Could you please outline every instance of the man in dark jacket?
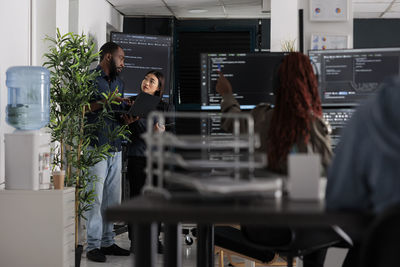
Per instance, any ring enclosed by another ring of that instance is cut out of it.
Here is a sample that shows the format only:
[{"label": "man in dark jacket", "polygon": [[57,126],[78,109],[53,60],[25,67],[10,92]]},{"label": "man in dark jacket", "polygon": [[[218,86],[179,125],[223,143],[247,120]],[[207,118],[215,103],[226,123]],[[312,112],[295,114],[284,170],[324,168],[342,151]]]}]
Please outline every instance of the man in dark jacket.
[{"label": "man in dark jacket", "polygon": [[[386,83],[376,96],[370,99],[355,112],[344,131],[332,164],[328,172],[328,181],[326,193],[326,204],[328,210],[349,210],[380,213],[387,207],[400,201],[400,92],[400,78],[394,78]],[[349,253],[344,266],[356,266],[357,253]]]},{"label": "man in dark jacket", "polygon": [[[111,255],[128,256],[130,252],[117,246],[114,241],[113,223],[105,222],[102,216],[105,209],[109,207],[120,203],[121,187],[121,139],[110,140],[109,133],[121,126],[122,121],[109,118],[104,118],[104,128],[94,133],[97,138],[91,141],[91,147],[107,144],[111,145],[110,155],[89,169],[90,175],[96,175],[97,181],[92,181],[93,185],[89,184],[89,188],[95,187],[95,198],[91,209],[85,213],[87,230],[87,259],[97,262],[106,262],[106,255]],[[100,63],[95,70],[100,71],[100,76],[96,78],[97,87],[96,98],[91,104],[90,112],[87,115],[89,123],[96,121],[99,110],[103,108],[103,104],[106,100],[103,94],[109,95],[117,91],[123,94],[124,88],[123,81],[117,76],[124,66],[124,61],[125,55],[123,49],[113,42],[108,42],[101,47],[100,58]],[[116,96],[114,100],[121,103],[120,105],[111,104],[113,111],[123,109],[123,102],[128,100]],[[132,122],[126,115],[123,120],[128,124]]]}]

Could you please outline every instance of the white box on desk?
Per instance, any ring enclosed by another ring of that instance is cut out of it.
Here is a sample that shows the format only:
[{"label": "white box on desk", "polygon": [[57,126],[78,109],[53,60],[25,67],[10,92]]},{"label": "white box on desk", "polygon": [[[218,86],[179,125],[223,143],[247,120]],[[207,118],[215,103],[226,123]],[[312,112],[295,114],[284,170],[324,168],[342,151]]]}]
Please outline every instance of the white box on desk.
[{"label": "white box on desk", "polygon": [[306,200],[316,200],[320,199],[320,179],[321,169],[320,156],[317,154],[290,154],[288,157],[288,166],[289,188],[289,195],[291,199]]}]

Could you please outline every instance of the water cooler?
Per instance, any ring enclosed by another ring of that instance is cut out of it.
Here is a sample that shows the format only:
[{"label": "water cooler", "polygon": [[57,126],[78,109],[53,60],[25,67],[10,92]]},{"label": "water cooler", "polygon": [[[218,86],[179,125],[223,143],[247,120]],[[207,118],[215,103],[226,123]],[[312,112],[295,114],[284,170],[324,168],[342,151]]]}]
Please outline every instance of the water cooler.
[{"label": "water cooler", "polygon": [[28,190],[50,189],[50,134],[43,129],[49,122],[50,90],[50,73],[46,68],[29,66],[25,67],[12,67],[7,70],[6,84],[8,88],[8,102],[6,110],[6,121],[10,125],[17,129],[12,133],[5,134],[5,189]]}]

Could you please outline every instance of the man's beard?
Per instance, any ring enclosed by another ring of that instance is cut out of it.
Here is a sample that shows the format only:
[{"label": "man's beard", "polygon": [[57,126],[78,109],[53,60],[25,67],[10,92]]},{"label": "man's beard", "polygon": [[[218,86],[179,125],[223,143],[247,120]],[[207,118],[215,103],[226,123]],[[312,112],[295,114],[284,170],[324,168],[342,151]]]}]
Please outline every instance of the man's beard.
[{"label": "man's beard", "polygon": [[110,62],[110,63],[109,80],[114,81],[119,74],[117,68],[117,67],[115,63],[114,58],[112,58]]}]

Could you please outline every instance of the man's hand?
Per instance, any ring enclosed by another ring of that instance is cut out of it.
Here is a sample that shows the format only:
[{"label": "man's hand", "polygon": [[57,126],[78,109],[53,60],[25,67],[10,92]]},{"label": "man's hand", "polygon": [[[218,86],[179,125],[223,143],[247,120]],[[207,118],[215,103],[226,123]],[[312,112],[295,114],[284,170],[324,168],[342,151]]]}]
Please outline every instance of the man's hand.
[{"label": "man's hand", "polygon": [[230,83],[224,76],[222,72],[218,71],[219,75],[219,77],[217,81],[216,88],[217,93],[218,93],[222,96],[226,94],[232,94],[232,87]]},{"label": "man's hand", "polygon": [[121,116],[124,121],[125,124],[128,125],[138,120],[140,118],[138,117],[134,117],[130,115],[126,114],[124,114]]},{"label": "man's hand", "polygon": [[161,133],[165,131],[165,126],[161,124],[160,124],[157,122],[154,126],[154,132],[156,132]]},{"label": "man's hand", "polygon": [[134,101],[129,98],[122,98],[123,101],[126,105],[131,106],[133,105]]}]

